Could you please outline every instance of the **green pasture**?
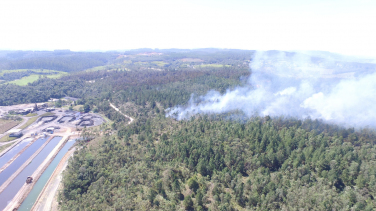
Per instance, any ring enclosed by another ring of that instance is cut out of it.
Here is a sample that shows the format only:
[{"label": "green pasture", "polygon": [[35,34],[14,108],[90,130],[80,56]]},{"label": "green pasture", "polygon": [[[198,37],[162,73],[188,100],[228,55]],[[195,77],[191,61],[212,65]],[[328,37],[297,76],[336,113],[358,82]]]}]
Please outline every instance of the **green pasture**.
[{"label": "green pasture", "polygon": [[32,75],[24,77],[23,78],[8,82],[10,83],[21,86],[24,86],[37,80],[41,77],[47,76],[45,77],[50,78],[55,78],[53,79],[59,78],[63,76],[68,74],[69,73],[62,72],[61,73],[53,75],[42,75],[44,76],[38,75]]},{"label": "green pasture", "polygon": [[113,71],[117,70],[122,71],[129,71],[129,69],[124,67],[125,66],[113,65],[108,65],[104,66],[99,66],[91,68],[84,70],[87,72],[92,72],[105,70],[109,71]]},{"label": "green pasture", "polygon": [[30,113],[24,116],[29,117],[37,116],[37,113]]},{"label": "green pasture", "polygon": [[84,70],[87,72],[91,72],[104,70],[109,69],[109,66],[105,65],[107,66],[99,66],[91,68]]},{"label": "green pasture", "polygon": [[161,61],[155,61],[151,63],[158,65],[159,67],[163,67],[168,64],[168,63]]},{"label": "green pasture", "polygon": [[37,73],[48,73],[52,75],[47,75],[43,74],[39,75],[40,74],[33,74],[13,81],[9,81],[5,82],[4,80],[4,83],[10,83],[22,86],[24,86],[39,79],[39,77],[43,77],[52,78],[56,79],[68,74],[68,73],[61,71],[52,70],[42,69],[17,69],[13,70],[4,70],[0,71],[0,76],[4,75],[6,73],[10,73],[25,72],[29,70],[33,71]]},{"label": "green pasture", "polygon": [[36,72],[56,74],[65,73],[65,72],[53,70],[43,69],[16,69],[12,70],[0,70],[0,76],[1,76],[6,73],[23,72],[25,72],[29,70]]},{"label": "green pasture", "polygon": [[1,138],[0,137],[0,142],[7,142],[17,139],[17,137],[9,137],[9,135],[7,134],[5,135]]},{"label": "green pasture", "polygon": [[83,105],[77,105],[73,107],[73,110],[78,111],[81,109],[79,108],[83,108]]}]

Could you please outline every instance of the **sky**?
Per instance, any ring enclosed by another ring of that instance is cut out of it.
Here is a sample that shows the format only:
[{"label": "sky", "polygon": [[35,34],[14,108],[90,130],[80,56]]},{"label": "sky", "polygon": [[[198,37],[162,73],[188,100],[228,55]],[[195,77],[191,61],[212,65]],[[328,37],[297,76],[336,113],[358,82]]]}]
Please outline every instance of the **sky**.
[{"label": "sky", "polygon": [[370,0],[229,0],[95,0],[0,0],[0,49],[17,50],[43,50],[66,49],[77,51],[99,50],[103,51],[142,48],[205,48],[209,47],[220,48],[263,50],[314,50],[329,51],[344,54],[372,57],[376,57],[376,0]]}]

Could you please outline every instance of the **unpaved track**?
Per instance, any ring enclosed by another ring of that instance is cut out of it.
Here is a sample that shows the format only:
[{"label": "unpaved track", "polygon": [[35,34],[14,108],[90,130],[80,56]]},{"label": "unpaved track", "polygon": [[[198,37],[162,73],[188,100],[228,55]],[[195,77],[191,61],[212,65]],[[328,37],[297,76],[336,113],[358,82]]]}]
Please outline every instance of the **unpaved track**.
[{"label": "unpaved track", "polygon": [[51,139],[56,136],[60,136],[64,135],[63,137],[58,144],[51,152],[43,162],[35,171],[31,176],[33,178],[33,182],[29,184],[25,183],[12,200],[7,206],[4,210],[7,211],[11,211],[15,208],[19,207],[30,192],[37,181],[45,170],[56,156],[57,154],[65,144],[66,142],[69,138],[71,134],[70,130],[69,130],[64,134],[60,134],[56,133],[55,135],[50,138]]},{"label": "unpaved track", "polygon": [[58,206],[57,199],[58,190],[61,187],[62,173],[66,168],[68,164],[69,158],[73,156],[73,152],[77,149],[74,147],[65,154],[65,155],[59,163],[43,189],[35,203],[31,209],[31,211],[57,210],[58,210]]},{"label": "unpaved track", "polygon": [[127,118],[131,119],[129,120],[131,121],[127,124],[131,124],[134,120],[133,118],[124,114],[115,106],[111,103],[110,102],[110,106],[118,112]]}]

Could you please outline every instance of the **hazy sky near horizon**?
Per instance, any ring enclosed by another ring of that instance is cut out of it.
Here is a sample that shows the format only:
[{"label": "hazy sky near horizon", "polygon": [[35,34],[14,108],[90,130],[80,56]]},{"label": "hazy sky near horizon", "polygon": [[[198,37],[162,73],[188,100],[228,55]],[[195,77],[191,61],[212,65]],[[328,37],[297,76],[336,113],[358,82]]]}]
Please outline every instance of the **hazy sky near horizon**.
[{"label": "hazy sky near horizon", "polygon": [[105,0],[1,0],[0,5],[0,49],[25,50],[40,50],[69,49],[77,51],[86,50],[115,50],[141,48],[203,48],[208,47],[265,50],[319,50],[335,52],[344,54],[376,57],[376,0],[265,0],[154,0]]}]

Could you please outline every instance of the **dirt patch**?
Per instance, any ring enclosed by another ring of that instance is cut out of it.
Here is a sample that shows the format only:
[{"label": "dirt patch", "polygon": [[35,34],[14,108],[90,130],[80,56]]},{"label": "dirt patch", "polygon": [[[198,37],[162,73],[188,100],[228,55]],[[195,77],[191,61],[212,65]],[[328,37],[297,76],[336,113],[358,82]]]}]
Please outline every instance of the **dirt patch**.
[{"label": "dirt patch", "polygon": [[20,123],[20,122],[12,120],[6,120],[0,119],[0,134],[7,132],[7,131],[16,126]]}]

